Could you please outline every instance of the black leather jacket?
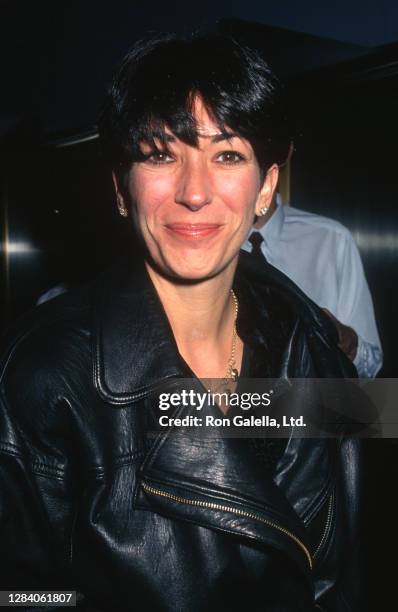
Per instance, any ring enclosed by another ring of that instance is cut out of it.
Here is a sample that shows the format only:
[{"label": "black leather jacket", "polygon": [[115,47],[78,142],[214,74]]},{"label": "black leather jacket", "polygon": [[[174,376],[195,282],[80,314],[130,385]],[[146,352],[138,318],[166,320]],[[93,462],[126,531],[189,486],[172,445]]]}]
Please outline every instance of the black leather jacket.
[{"label": "black leather jacket", "polygon": [[[320,610],[340,612],[357,610],[359,457],[357,442],[345,439],[290,439],[272,471],[263,469],[239,439],[197,440],[188,434],[148,436],[148,423],[153,391],[161,381],[164,388],[178,390],[181,378],[191,376],[177,351],[172,333],[153,287],[143,267],[133,273],[111,271],[90,287],[71,292],[37,308],[16,325],[5,344],[1,372],[0,455],[0,494],[1,588],[77,589],[82,610],[162,610],[166,611],[229,610],[303,611]],[[258,269],[249,256],[241,255],[235,285],[240,305],[239,334],[253,351],[251,376],[326,377],[355,376],[350,363],[336,347],[334,328],[317,308],[291,282],[269,265]]]}]

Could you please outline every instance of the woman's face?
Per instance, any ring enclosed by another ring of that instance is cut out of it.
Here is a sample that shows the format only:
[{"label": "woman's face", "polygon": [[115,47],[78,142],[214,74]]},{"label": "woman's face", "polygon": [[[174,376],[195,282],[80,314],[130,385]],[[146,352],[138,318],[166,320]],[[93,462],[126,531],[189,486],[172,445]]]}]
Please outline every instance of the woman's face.
[{"label": "woman's face", "polygon": [[201,101],[197,98],[194,113],[198,124],[199,148],[185,144],[169,132],[168,152],[151,151],[149,144],[142,143],[142,152],[149,157],[142,161],[133,163],[128,180],[129,195],[135,207],[139,230],[156,265],[165,275],[181,280],[202,280],[213,277],[235,264],[238,252],[253,223],[254,216],[262,207],[270,205],[277,180],[278,168],[273,165],[262,184],[260,170],[251,145],[247,140],[231,133],[227,140],[209,116]]}]

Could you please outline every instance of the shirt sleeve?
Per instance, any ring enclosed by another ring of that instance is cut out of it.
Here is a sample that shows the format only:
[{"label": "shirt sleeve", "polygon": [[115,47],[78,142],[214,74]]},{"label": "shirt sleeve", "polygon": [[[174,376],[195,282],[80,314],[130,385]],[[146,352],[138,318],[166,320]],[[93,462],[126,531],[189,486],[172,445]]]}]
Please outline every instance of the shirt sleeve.
[{"label": "shirt sleeve", "polygon": [[374,378],[382,366],[383,354],[380,346],[367,342],[358,335],[358,344],[357,353],[354,361],[358,374],[359,378]]},{"label": "shirt sleeve", "polygon": [[336,317],[344,324],[353,328],[358,336],[358,348],[354,363],[360,377],[374,377],[381,368],[383,355],[375,318],[373,303],[365,275],[363,266],[358,249],[351,234],[347,231],[341,238],[339,264],[339,290],[338,307]]}]

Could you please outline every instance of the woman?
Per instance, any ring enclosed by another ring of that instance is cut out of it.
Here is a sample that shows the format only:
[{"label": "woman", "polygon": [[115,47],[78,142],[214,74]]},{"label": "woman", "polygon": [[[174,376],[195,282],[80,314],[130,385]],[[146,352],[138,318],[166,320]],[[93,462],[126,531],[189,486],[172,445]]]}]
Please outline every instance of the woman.
[{"label": "woman", "polygon": [[159,391],[181,394],[188,378],[196,389],[200,379],[218,379],[231,390],[239,377],[274,378],[353,375],[349,363],[336,346],[336,339],[322,314],[281,274],[238,253],[255,217],[265,214],[277,185],[278,167],[288,147],[286,123],[278,81],[257,54],[230,40],[215,36],[181,41],[169,37],[138,44],[125,59],[114,80],[100,124],[101,141],[112,168],[118,208],[142,242],[143,258],[107,274],[89,288],[66,294],[30,313],[11,336],[2,366],[1,455],[1,540],[7,562],[1,573],[3,589],[78,589],[80,606],[88,610],[238,610],[303,611],[314,610],[355,610],[355,510],[357,506],[356,448],[347,441],[299,439],[252,445],[236,438],[197,437],[190,431],[175,431],[173,425],[157,436],[152,427]]}]

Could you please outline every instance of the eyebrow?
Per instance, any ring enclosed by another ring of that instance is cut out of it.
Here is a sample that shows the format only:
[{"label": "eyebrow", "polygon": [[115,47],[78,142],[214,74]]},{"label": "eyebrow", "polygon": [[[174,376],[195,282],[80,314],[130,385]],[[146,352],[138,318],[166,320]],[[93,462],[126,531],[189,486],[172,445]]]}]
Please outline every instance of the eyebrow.
[{"label": "eyebrow", "polygon": [[225,140],[229,140],[233,138],[238,137],[238,134],[231,132],[222,132],[212,137],[212,143],[217,143]]},{"label": "eyebrow", "polygon": [[[215,135],[211,139],[211,143],[217,143],[237,137],[239,137],[239,135],[233,132],[228,132],[224,131]],[[158,138],[159,140],[163,140],[169,143],[172,143],[176,141],[175,136],[166,132],[162,133],[162,134],[158,132],[154,132],[153,135],[154,138]],[[206,135],[201,137],[207,137]]]}]

